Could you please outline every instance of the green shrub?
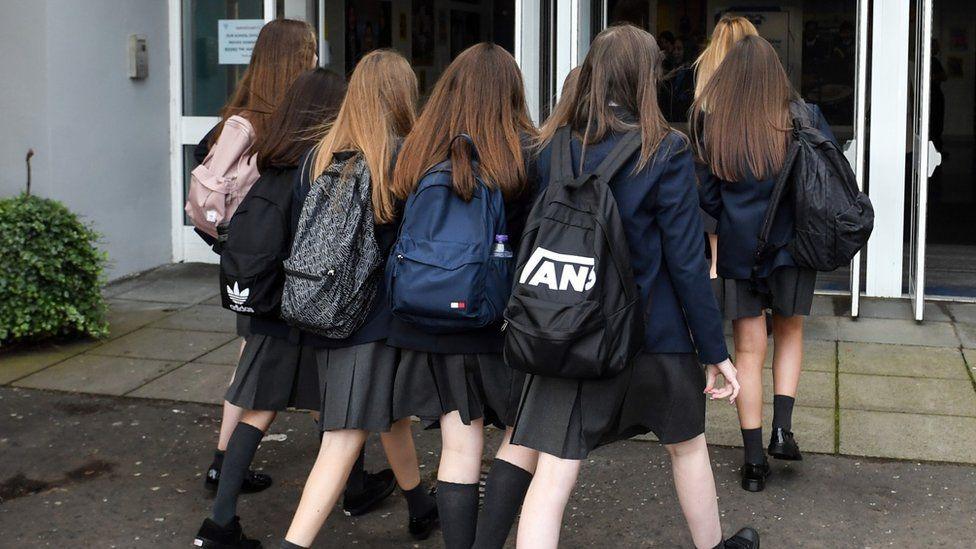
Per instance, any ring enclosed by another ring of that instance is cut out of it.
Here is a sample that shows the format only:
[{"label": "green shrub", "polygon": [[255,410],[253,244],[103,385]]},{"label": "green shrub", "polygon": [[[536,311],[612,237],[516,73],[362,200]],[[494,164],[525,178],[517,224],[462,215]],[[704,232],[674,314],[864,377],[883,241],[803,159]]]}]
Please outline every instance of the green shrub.
[{"label": "green shrub", "polygon": [[100,236],[59,202],[25,194],[0,200],[0,345],[70,335],[105,336],[108,330],[105,314],[106,306],[100,291],[106,257],[95,245]]}]

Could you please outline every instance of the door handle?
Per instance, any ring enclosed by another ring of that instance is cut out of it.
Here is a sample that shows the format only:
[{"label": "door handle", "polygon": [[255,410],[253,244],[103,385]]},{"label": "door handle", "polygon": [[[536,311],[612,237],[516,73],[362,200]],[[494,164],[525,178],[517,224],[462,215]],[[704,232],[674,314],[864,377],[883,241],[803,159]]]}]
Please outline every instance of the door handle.
[{"label": "door handle", "polygon": [[935,171],[942,163],[942,153],[937,149],[932,141],[928,141],[928,177],[931,178]]}]

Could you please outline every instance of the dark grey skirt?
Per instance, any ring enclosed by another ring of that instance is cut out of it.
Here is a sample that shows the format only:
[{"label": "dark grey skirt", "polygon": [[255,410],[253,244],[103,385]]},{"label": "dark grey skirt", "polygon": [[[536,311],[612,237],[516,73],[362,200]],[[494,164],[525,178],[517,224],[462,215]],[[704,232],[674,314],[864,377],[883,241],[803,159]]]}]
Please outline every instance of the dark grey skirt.
[{"label": "dark grey skirt", "polygon": [[704,371],[693,354],[642,354],[624,371],[612,378],[580,381],[528,375],[513,434],[513,442],[563,459],[585,459],[594,448],[651,431],[664,443],[675,443],[693,438],[704,432]]},{"label": "dark grey skirt", "polygon": [[774,313],[783,316],[810,315],[816,282],[816,271],[810,269],[795,267],[780,267],[772,272],[768,277],[754,284],[751,280],[723,279],[718,283],[713,285],[719,305],[726,320],[732,320],[760,316],[768,309]]},{"label": "dark grey skirt", "polygon": [[444,354],[415,351],[403,349],[401,355],[394,393],[394,412],[397,417],[417,416],[423,421],[425,428],[437,426],[442,415],[455,411],[459,412],[461,420],[467,425],[473,420],[484,418],[484,423],[503,428],[514,424],[515,415],[526,375],[507,367],[500,354]]},{"label": "dark grey skirt", "polygon": [[316,350],[321,400],[320,428],[324,431],[351,429],[364,430],[372,432],[387,432],[394,421],[406,416],[394,416],[393,411],[393,388],[399,360],[399,350],[388,346],[383,340],[342,348]]},{"label": "dark grey skirt", "polygon": [[318,376],[315,360],[314,350],[282,339],[254,333],[247,339],[232,382],[226,394],[226,400],[237,406],[251,410],[265,410],[280,411],[291,408],[318,410],[320,397]]},{"label": "dark grey skirt", "polygon": [[700,215],[702,219],[704,225],[704,229],[706,233],[711,234],[717,234],[717,220],[702,209],[700,209]]}]

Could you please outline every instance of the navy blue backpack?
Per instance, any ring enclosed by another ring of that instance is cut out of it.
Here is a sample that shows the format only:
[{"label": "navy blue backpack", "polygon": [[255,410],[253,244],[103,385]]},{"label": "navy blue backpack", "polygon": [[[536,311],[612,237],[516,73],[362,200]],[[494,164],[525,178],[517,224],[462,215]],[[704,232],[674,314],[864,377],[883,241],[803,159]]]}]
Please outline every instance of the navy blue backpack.
[{"label": "navy blue backpack", "polygon": [[452,168],[450,160],[439,163],[426,172],[406,202],[400,233],[387,264],[386,274],[392,312],[396,317],[430,333],[440,334],[473,330],[499,322],[511,291],[511,258],[492,257],[492,247],[496,235],[506,235],[505,209],[501,190],[488,187],[478,174],[477,154],[470,136],[460,135],[454,139],[466,139],[473,152],[473,169],[478,185],[472,199],[466,202],[455,193],[452,182]]}]

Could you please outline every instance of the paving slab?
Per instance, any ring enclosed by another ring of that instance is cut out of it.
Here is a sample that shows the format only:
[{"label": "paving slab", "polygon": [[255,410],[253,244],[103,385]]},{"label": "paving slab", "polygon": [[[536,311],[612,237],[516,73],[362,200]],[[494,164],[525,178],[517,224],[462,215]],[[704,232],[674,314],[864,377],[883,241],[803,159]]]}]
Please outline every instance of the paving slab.
[{"label": "paving slab", "polygon": [[204,364],[190,363],[182,366],[164,375],[128,394],[128,396],[216,404],[222,402],[235,368],[228,365]]},{"label": "paving slab", "polygon": [[176,278],[152,280],[148,283],[114,296],[120,299],[163,302],[179,304],[192,304],[200,302],[212,297],[218,293],[217,277],[210,281],[191,280]]},{"label": "paving slab", "polygon": [[[914,310],[911,301],[907,299],[875,298],[862,297],[860,301],[859,314],[860,318],[892,319],[914,321]],[[933,302],[926,302],[923,311],[925,321],[937,321],[946,322],[951,320],[938,304]]]},{"label": "paving slab", "polygon": [[806,341],[820,340],[835,341],[838,339],[838,323],[841,317],[825,316],[812,316],[804,319],[804,337]]},{"label": "paving slab", "polygon": [[7,384],[13,381],[31,374],[102,344],[101,341],[83,339],[69,342],[44,344],[36,347],[31,347],[0,353],[0,385]]},{"label": "paving slab", "polygon": [[153,327],[195,331],[236,333],[236,314],[221,307],[201,304],[189,307],[153,323]]},{"label": "paving slab", "polygon": [[945,322],[928,322],[918,323],[912,320],[904,320],[861,318],[856,320],[843,318],[838,320],[836,339],[843,341],[927,346],[938,347],[955,347],[959,345],[959,340],[956,336],[951,323]]},{"label": "paving slab", "polygon": [[813,299],[811,311],[811,316],[837,316],[835,295],[815,295]]},{"label": "paving slab", "polygon": [[976,324],[970,324],[956,323],[955,326],[960,340],[963,347],[967,349],[976,349]]},{"label": "paving slab", "polygon": [[[854,410],[842,410],[840,422],[840,451],[845,454],[904,459],[976,463],[976,452],[973,445],[976,438],[976,418]],[[972,482],[968,489],[972,498]]]},{"label": "paving slab", "polygon": [[[797,398],[797,402],[806,406],[834,408],[836,399],[835,374],[831,372],[824,372],[808,370],[802,370],[800,377]],[[763,402],[769,404],[773,403],[773,377],[771,369],[763,369]]]},{"label": "paving slab", "polygon": [[132,357],[165,360],[189,361],[198,358],[237,337],[227,333],[173,330],[156,328],[143,328],[93,349],[92,353],[102,355]]},{"label": "paving slab", "polygon": [[[794,408],[793,421],[794,432],[802,451],[825,453],[833,453],[835,449],[835,410],[826,408],[819,408],[799,405]],[[709,401],[706,408],[706,438],[709,443],[727,446],[742,447],[742,441],[736,408],[727,402]],[[767,404],[763,408],[764,438],[770,434],[773,410],[772,406]]]},{"label": "paving slab", "polygon": [[[963,349],[962,351],[968,367],[971,373],[976,374],[976,354],[976,350],[972,349]],[[972,376],[976,379],[976,375]]]},{"label": "paving slab", "polygon": [[193,363],[228,365],[236,365],[238,361],[241,349],[241,340],[238,338],[231,341],[211,352],[193,361]]},{"label": "paving slab", "polygon": [[976,324],[976,303],[947,303],[946,306],[954,320],[957,322],[972,324]]},{"label": "paving slab", "polygon": [[21,387],[99,394],[122,395],[180,366],[181,362],[103,356],[82,353],[18,381],[13,385]]},{"label": "paving slab", "polygon": [[963,357],[958,349],[882,344],[841,342],[838,344],[839,372],[846,373],[935,378],[944,379],[969,379]]},{"label": "paving slab", "polygon": [[179,306],[171,303],[114,299],[107,300],[108,308],[107,318],[110,328],[110,334],[108,339],[114,339],[132,332],[153,322],[160,320],[178,310]]},{"label": "paving slab", "polygon": [[839,400],[842,416],[849,410],[863,410],[976,417],[976,393],[971,382],[964,380],[932,379],[886,376],[879,376],[841,373],[839,377]]}]

